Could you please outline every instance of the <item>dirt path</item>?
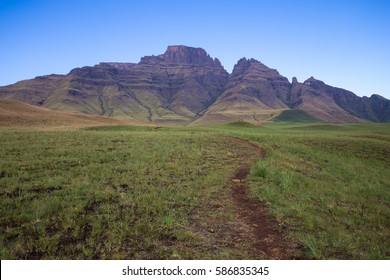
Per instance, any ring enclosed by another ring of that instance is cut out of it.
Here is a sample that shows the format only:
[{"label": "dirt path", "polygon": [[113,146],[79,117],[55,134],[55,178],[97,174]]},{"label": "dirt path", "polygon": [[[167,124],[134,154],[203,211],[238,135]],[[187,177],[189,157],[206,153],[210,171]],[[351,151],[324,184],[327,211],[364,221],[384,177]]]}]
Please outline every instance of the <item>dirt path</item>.
[{"label": "dirt path", "polygon": [[246,179],[250,171],[253,159],[257,160],[266,156],[266,151],[260,148],[254,144],[240,138],[232,137],[230,139],[243,147],[247,152],[256,153],[258,157],[252,157],[242,164],[242,165],[230,181],[232,193],[232,199],[235,207],[237,218],[241,220],[241,226],[235,229],[237,242],[244,241],[249,242],[250,250],[250,255],[255,259],[293,259],[300,258],[300,251],[286,238],[286,231],[283,227],[274,217],[270,215],[264,203],[259,201],[254,198],[250,197],[246,183]]}]

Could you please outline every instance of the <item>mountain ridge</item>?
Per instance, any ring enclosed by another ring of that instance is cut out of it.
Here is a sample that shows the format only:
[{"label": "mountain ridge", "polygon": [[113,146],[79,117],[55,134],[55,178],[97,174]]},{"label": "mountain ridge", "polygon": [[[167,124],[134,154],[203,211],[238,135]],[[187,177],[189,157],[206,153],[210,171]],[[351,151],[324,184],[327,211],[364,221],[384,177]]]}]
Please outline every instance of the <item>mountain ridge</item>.
[{"label": "mountain ridge", "polygon": [[30,80],[20,81],[12,85],[0,87],[0,99],[11,99],[59,111],[106,116],[158,123],[189,124],[208,124],[244,121],[256,124],[266,121],[285,110],[298,110],[303,111],[313,118],[321,121],[337,123],[348,122],[390,122],[390,101],[381,96],[361,97],[345,89],[333,87],[312,77],[301,83],[294,77],[291,82],[275,69],[270,68],[253,58],[243,58],[238,61],[230,74],[224,68],[218,58],[212,58],[204,49],[178,45],[168,46],[163,54],[142,57],[138,63],[103,62],[93,66],[88,66],[72,69],[67,75],[52,75],[40,76]]}]

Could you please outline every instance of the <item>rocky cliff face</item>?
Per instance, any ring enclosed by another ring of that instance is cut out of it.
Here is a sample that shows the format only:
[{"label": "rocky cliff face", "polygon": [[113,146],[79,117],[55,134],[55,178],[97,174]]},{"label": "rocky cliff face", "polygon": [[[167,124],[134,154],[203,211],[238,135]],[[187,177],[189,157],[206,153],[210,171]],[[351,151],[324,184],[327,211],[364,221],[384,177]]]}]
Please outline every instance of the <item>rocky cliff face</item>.
[{"label": "rocky cliff face", "polygon": [[166,65],[196,65],[204,67],[217,68],[223,68],[220,62],[217,58],[213,59],[202,48],[195,48],[184,46],[168,46],[168,47],[165,53],[157,56],[146,56],[141,59],[140,64],[157,65],[163,63]]},{"label": "rocky cliff face", "polygon": [[213,59],[208,55],[204,49],[200,48],[195,48],[179,45],[181,46],[169,46],[164,54],[159,56],[164,62],[176,64],[185,64],[198,65],[210,67],[215,68],[222,68],[222,66],[218,59]]},{"label": "rocky cliff face", "polygon": [[257,60],[244,58],[238,61],[230,75],[225,70],[218,59],[213,59],[203,49],[183,46],[169,46],[162,55],[142,57],[140,63],[101,63],[92,67],[75,68],[66,75],[53,75],[38,77],[31,80],[22,81],[10,86],[0,87],[0,99],[12,99],[56,110],[109,116],[153,122],[167,122],[179,124],[187,124],[193,122],[198,124],[213,123],[224,123],[241,120],[257,123],[267,120],[285,110],[300,110],[319,120],[330,122],[358,122],[363,121],[386,122],[390,121],[390,101],[378,95],[362,98],[347,90],[332,87],[312,77],[300,84],[295,77],[291,83],[277,71],[266,66]]}]

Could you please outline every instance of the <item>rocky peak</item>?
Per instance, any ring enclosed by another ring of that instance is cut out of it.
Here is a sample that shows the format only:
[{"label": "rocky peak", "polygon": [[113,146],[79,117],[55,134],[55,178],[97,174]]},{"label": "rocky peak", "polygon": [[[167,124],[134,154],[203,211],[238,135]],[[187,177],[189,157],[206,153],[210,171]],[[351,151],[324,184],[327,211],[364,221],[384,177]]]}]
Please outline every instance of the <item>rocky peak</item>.
[{"label": "rocky peak", "polygon": [[387,100],[387,99],[377,94],[372,94],[371,97],[368,98],[371,100]]},{"label": "rocky peak", "polygon": [[327,85],[322,81],[315,79],[312,75],[310,78],[303,82],[304,85],[309,86],[316,89],[324,89]]},{"label": "rocky peak", "polygon": [[204,49],[200,48],[189,47],[181,45],[175,46],[169,46],[164,54],[159,56],[165,61],[180,64],[189,64],[202,65],[221,68],[222,66],[218,59],[212,59],[210,56]]},{"label": "rocky peak", "polygon": [[279,74],[276,70],[269,68],[258,60],[252,58],[247,60],[244,56],[244,58],[240,59],[234,67],[232,74],[232,76],[242,75],[246,72],[251,71],[255,71],[259,73],[261,73],[272,76],[276,75],[280,75]]},{"label": "rocky peak", "polygon": [[180,64],[199,65],[218,68],[223,68],[219,60],[211,58],[204,49],[200,48],[189,47],[181,45],[175,46],[168,46],[168,47],[165,53],[158,56],[146,56],[141,59],[141,63],[151,64],[166,63]]},{"label": "rocky peak", "polygon": [[244,73],[250,68],[251,64],[258,62],[256,60],[252,58],[253,59],[248,59],[244,57],[243,56],[235,65],[233,69],[232,75],[235,76],[240,75]]},{"label": "rocky peak", "polygon": [[312,75],[310,78],[304,81],[304,84],[309,85],[313,83],[323,83],[322,81],[315,79]]},{"label": "rocky peak", "polygon": [[244,57],[240,59],[234,67],[233,70],[232,74],[234,75],[238,75],[244,73],[249,68],[250,64],[250,60],[249,60]]},{"label": "rocky peak", "polygon": [[292,80],[292,84],[294,84],[298,83],[298,81],[296,77],[293,77]]},{"label": "rocky peak", "polygon": [[304,81],[306,82],[303,83],[307,84],[305,83],[309,83],[317,81],[312,75],[311,77]]}]

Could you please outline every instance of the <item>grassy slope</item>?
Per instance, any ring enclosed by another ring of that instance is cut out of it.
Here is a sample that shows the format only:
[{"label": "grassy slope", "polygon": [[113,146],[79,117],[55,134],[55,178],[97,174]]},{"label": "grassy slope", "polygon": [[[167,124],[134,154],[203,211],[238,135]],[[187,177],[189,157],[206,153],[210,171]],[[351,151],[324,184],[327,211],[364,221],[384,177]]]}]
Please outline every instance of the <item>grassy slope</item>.
[{"label": "grassy slope", "polygon": [[6,128],[10,129],[21,128],[29,128],[27,129],[35,128],[48,129],[46,128],[82,127],[95,125],[123,124],[130,123],[130,121],[126,122],[121,120],[93,115],[73,114],[54,111],[44,108],[23,103],[18,101],[10,100],[0,100],[0,128]]},{"label": "grassy slope", "polygon": [[318,122],[320,121],[314,118],[304,111],[300,110],[284,110],[277,115],[271,118],[272,121],[279,122]]},{"label": "grassy slope", "polygon": [[2,132],[0,136],[2,145],[0,160],[1,213],[6,213],[1,220],[1,258],[226,258],[247,258],[246,250],[228,243],[232,236],[225,232],[224,226],[235,222],[229,200],[230,193],[226,186],[226,181],[237,167],[240,147],[217,135],[236,136],[247,139],[266,149],[269,155],[253,167],[249,184],[253,195],[266,202],[271,212],[288,227],[291,237],[302,244],[307,258],[330,259],[390,259],[390,177],[390,126],[386,124],[332,125],[286,123],[270,124],[259,127],[238,123],[222,126],[189,128],[167,127],[158,129],[139,127],[110,127],[84,131],[50,132]]}]

